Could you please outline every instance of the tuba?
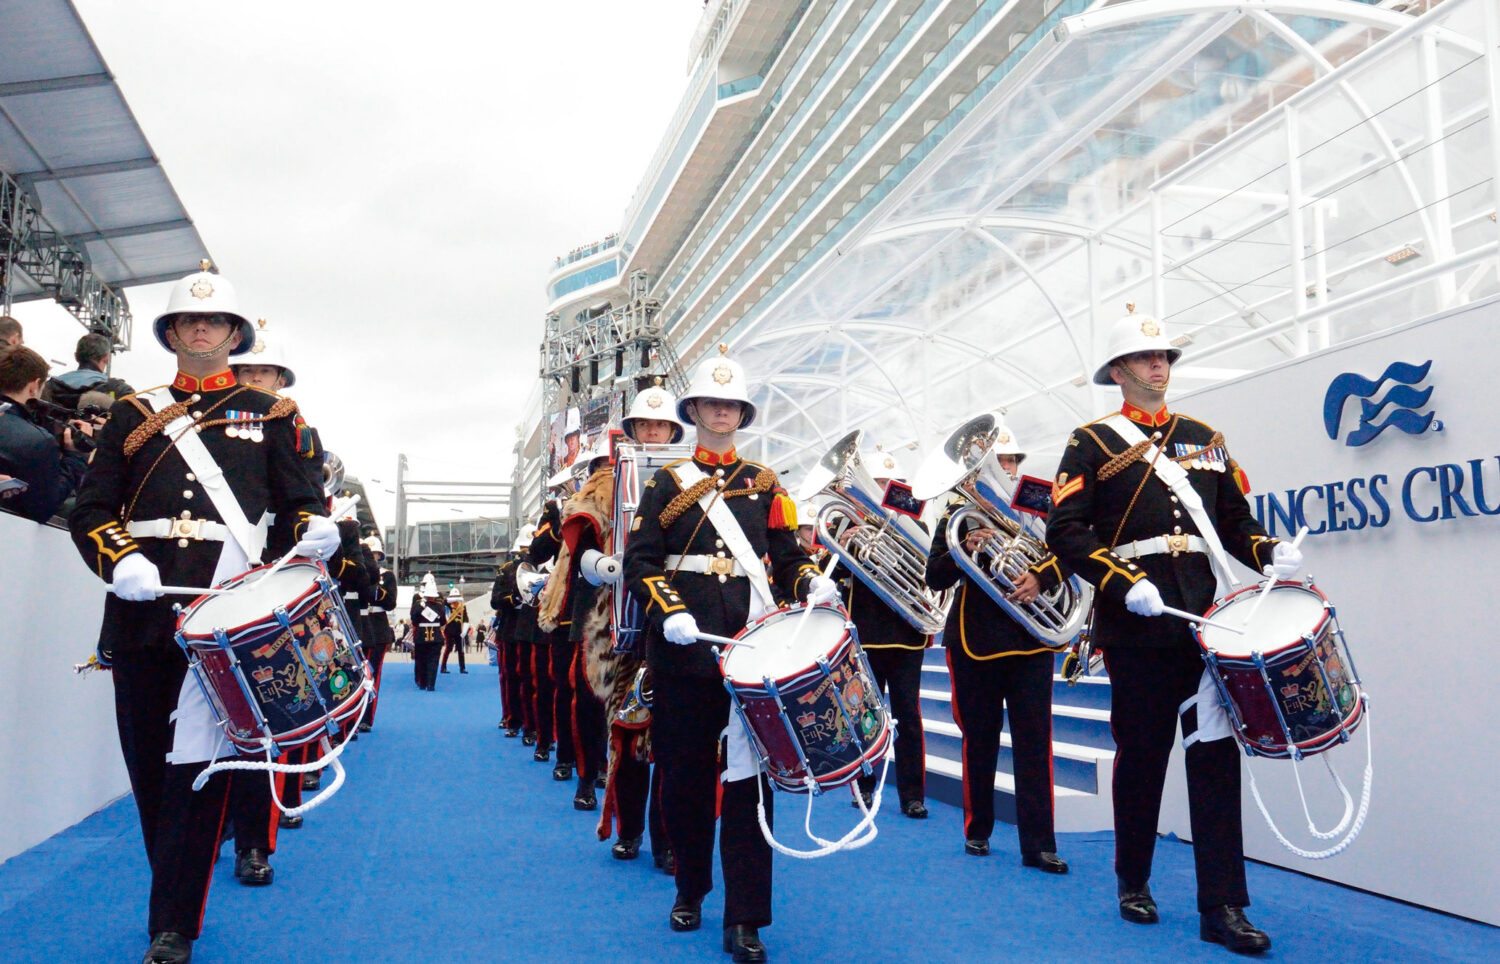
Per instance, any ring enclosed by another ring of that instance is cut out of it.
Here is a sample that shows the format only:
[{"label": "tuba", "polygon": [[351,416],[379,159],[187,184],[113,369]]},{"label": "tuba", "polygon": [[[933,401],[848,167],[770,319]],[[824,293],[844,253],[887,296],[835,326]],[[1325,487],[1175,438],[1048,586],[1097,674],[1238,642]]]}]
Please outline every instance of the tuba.
[{"label": "tuba", "polygon": [[[943,629],[951,593],[935,593],[926,586],[925,575],[930,539],[916,521],[882,506],[882,491],[859,456],[860,429],[839,440],[814,467],[799,491],[799,500],[822,499],[814,524],[820,542],[838,557],[871,591],[921,633],[932,636]],[[841,520],[854,528],[846,546],[835,534]]]},{"label": "tuba", "polygon": [[[928,499],[951,489],[968,502],[952,511],[945,532],[950,551],[961,571],[984,590],[1006,612],[1039,641],[1052,648],[1066,647],[1079,633],[1088,618],[1094,589],[1075,575],[1023,606],[1007,598],[1026,569],[1050,555],[1044,541],[1009,511],[1010,485],[991,453],[999,434],[994,416],[986,413],[963,423],[921,467],[913,484],[913,496]],[[967,522],[997,531],[974,556],[962,544]],[[987,553],[991,561],[986,565],[978,556]]]}]

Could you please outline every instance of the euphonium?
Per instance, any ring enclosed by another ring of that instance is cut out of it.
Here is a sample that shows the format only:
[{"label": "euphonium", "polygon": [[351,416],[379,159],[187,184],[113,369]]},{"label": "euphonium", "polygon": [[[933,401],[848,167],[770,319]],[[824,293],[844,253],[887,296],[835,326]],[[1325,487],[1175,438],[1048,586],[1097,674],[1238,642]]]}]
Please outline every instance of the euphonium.
[{"label": "euphonium", "polygon": [[[986,413],[968,421],[951,434],[942,447],[924,462],[913,484],[913,496],[926,500],[951,489],[968,502],[951,513],[945,533],[949,548],[960,569],[1035,638],[1050,647],[1064,648],[1075,638],[1087,620],[1094,589],[1075,575],[1024,606],[1007,599],[1023,572],[1050,554],[1043,540],[1027,531],[1026,525],[1009,511],[1010,486],[992,453],[999,434],[994,416]],[[969,524],[997,531],[973,556],[964,548],[963,535]],[[979,558],[982,554],[990,556],[987,565]]]},{"label": "euphonium", "polygon": [[332,498],[338,495],[343,486],[345,475],[345,468],[341,458],[331,451],[326,451],[322,469],[323,490],[326,497]]},{"label": "euphonium", "polygon": [[[836,555],[870,590],[922,634],[933,635],[944,627],[950,593],[935,593],[926,586],[925,574],[930,538],[914,520],[882,506],[883,492],[859,457],[860,430],[855,430],[836,443],[811,472],[799,491],[800,500],[821,499],[821,504],[814,525],[820,542]],[[855,528],[844,544],[836,533],[844,521]]]}]

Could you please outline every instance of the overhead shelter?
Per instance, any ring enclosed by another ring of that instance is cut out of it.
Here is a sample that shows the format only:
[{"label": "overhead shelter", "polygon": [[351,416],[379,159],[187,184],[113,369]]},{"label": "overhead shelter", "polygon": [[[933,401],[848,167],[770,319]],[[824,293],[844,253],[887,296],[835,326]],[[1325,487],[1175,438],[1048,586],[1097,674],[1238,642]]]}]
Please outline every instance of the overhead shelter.
[{"label": "overhead shelter", "polygon": [[178,278],[192,271],[209,253],[77,12],[68,0],[32,0],[23,4],[0,4],[0,171],[4,184],[0,214],[0,251],[6,270],[0,281],[6,303],[54,297],[91,329],[109,332],[123,347],[129,344],[129,310],[121,292],[123,288]]},{"label": "overhead shelter", "polygon": [[1056,454],[1071,427],[1105,412],[1118,396],[1090,385],[1110,325],[1130,304],[1163,320],[1183,353],[1173,386],[1196,388],[1497,292],[1496,153],[1482,2],[1449,0],[1421,17],[1351,0],[1138,0],[1069,17],[1039,41],[912,175],[781,298],[738,324],[730,340],[758,381],[760,455],[780,468],[804,469],[844,432],[860,426],[891,449],[906,444],[926,453],[963,419],[999,407],[1028,449]]}]

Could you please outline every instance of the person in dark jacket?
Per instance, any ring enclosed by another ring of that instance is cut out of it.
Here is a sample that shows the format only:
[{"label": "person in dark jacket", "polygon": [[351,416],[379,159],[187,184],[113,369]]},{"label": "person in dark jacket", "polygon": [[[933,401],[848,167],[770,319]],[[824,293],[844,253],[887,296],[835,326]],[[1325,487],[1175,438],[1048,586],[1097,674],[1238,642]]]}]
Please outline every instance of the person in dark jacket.
[{"label": "person in dark jacket", "polygon": [[36,422],[26,404],[38,397],[47,375],[48,365],[40,355],[27,347],[0,347],[0,473],[25,485],[23,489],[10,485],[12,491],[0,506],[34,521],[46,523],[81,482],[86,463],[73,434],[93,435],[93,427],[79,420],[63,430],[61,441]]}]

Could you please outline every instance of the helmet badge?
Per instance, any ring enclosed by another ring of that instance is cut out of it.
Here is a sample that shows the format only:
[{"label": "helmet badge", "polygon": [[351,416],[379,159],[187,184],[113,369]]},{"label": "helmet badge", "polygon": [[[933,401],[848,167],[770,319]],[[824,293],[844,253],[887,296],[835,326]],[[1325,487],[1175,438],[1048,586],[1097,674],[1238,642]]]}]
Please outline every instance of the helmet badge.
[{"label": "helmet badge", "polygon": [[1158,337],[1161,333],[1161,328],[1155,320],[1149,317],[1145,317],[1141,323],[1141,331],[1144,336],[1149,337]]},{"label": "helmet badge", "polygon": [[1006,445],[1011,443],[1012,437],[1010,433],[1002,431],[997,437],[996,442],[999,444]]},{"label": "helmet badge", "polygon": [[200,278],[189,288],[189,293],[195,298],[201,300],[206,299],[212,296],[214,291],[212,283],[206,278]]},{"label": "helmet badge", "polygon": [[654,392],[649,394],[646,399],[646,405],[653,409],[660,408],[663,404],[660,394]]},{"label": "helmet badge", "polygon": [[732,368],[727,364],[721,363],[716,365],[712,372],[712,377],[715,383],[722,385],[727,385],[732,381],[733,375]]}]

